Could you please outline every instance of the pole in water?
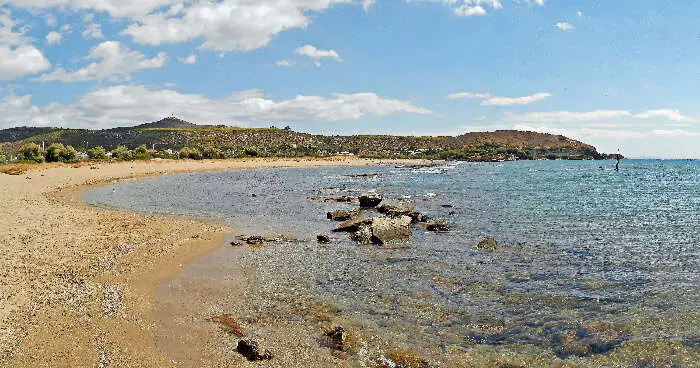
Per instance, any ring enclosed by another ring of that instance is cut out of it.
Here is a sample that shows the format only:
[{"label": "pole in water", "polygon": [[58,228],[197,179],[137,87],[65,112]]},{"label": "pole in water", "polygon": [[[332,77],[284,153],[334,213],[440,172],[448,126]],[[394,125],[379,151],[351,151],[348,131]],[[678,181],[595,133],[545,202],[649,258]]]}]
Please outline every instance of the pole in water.
[{"label": "pole in water", "polygon": [[616,156],[617,161],[616,164],[615,170],[618,171],[619,171],[620,160],[621,160],[620,150],[618,148],[618,152]]}]

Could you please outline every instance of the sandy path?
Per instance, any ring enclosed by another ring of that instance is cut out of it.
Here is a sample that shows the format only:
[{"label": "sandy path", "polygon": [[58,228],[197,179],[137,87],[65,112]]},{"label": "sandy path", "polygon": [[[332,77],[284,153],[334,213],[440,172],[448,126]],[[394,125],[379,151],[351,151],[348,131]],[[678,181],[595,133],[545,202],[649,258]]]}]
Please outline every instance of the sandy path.
[{"label": "sandy path", "polygon": [[74,168],[67,166],[37,170],[18,176],[0,175],[0,366],[107,367],[142,366],[162,367],[172,365],[171,361],[155,348],[153,334],[153,299],[156,285],[176,275],[187,262],[218,247],[224,236],[233,230],[225,227],[186,219],[174,219],[93,208],[81,203],[80,194],[87,186],[179,172],[249,168],[315,166],[356,166],[377,164],[378,160],[321,160],[176,161],[119,163]]}]

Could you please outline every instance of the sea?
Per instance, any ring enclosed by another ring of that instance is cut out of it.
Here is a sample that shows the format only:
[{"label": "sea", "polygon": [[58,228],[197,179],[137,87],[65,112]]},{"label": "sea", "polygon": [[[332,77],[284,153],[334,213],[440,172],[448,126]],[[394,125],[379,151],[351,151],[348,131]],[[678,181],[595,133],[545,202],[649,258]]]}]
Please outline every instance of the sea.
[{"label": "sea", "polygon": [[[303,322],[315,318],[320,311],[344,318],[368,336],[437,356],[456,351],[512,349],[516,357],[519,352],[587,365],[640,367],[697,366],[700,349],[700,160],[624,160],[618,172],[613,161],[528,161],[482,163],[460,162],[435,162],[429,165],[391,165],[364,167],[260,169],[181,174],[146,179],[98,188],[83,194],[89,204],[122,208],[141,212],[191,216],[230,225],[238,235],[258,235],[288,239],[258,247],[233,247],[227,242],[205,261],[226,272],[227,252],[240,252],[236,262],[255,279],[238,314],[265,314],[280,320]],[[384,203],[409,206],[433,219],[446,219],[451,232],[431,232],[414,225],[408,248],[357,245],[344,234],[331,232],[337,224],[326,218],[327,211],[356,208],[358,204],[327,202],[323,200],[343,196],[355,197],[366,192],[381,194]],[[495,250],[478,249],[475,244],[490,235],[499,243]],[[315,236],[328,232],[333,240],[328,244],[318,244]],[[215,286],[219,273],[206,275]]]}]

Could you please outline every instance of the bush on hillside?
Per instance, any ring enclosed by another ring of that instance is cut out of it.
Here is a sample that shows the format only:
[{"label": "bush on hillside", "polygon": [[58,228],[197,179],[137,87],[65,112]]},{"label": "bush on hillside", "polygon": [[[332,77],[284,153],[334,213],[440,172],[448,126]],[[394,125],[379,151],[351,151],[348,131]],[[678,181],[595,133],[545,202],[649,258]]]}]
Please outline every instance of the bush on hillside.
[{"label": "bush on hillside", "polygon": [[204,158],[211,159],[215,159],[220,158],[222,157],[222,153],[220,149],[214,147],[208,146],[203,149],[203,150],[202,154]]},{"label": "bush on hillside", "polygon": [[60,154],[60,160],[63,162],[76,162],[77,160],[77,150],[72,146],[69,145],[65,147],[65,148]]},{"label": "bush on hillside", "polygon": [[97,146],[92,148],[88,149],[87,153],[88,157],[92,160],[106,160],[107,158],[107,154],[106,150],[102,147],[101,146]]},{"label": "bush on hillside", "polygon": [[23,161],[34,162],[43,162],[44,158],[41,147],[34,143],[28,143],[23,146],[18,153],[19,156],[19,160]]},{"label": "bush on hillside", "polygon": [[5,155],[0,153],[0,164],[4,164],[7,163],[7,159],[6,159]]}]

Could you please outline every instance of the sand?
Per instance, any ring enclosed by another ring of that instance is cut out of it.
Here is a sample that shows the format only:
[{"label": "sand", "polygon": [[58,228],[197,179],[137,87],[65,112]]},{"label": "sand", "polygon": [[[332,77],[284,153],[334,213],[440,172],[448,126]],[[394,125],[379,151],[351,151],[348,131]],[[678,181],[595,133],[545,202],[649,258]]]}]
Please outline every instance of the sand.
[{"label": "sand", "polygon": [[[379,164],[377,160],[339,158],[328,160],[233,160],[209,161],[155,161],[50,167],[38,165],[25,174],[14,176],[0,174],[0,366],[25,367],[149,367],[186,366],[156,347],[155,336],[168,334],[163,328],[163,314],[156,308],[155,294],[157,286],[175,277],[192,260],[220,248],[225,237],[235,230],[224,226],[193,219],[179,219],[92,207],[82,203],[81,193],[91,187],[151,176],[196,171],[283,167],[320,166],[359,166]],[[277,359],[261,366],[315,366],[341,366],[345,364],[319,348],[311,337],[290,339],[284,328],[277,326],[259,335],[279,341]],[[254,366],[226,347],[237,340],[224,341],[226,334],[213,327],[223,340],[218,346],[204,351],[196,366]]]}]

